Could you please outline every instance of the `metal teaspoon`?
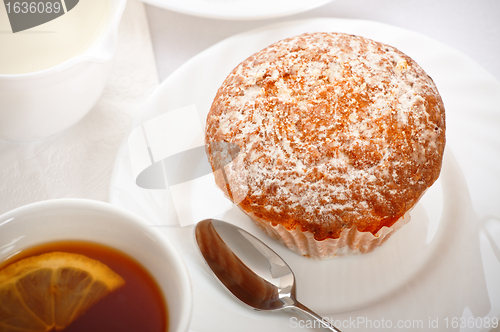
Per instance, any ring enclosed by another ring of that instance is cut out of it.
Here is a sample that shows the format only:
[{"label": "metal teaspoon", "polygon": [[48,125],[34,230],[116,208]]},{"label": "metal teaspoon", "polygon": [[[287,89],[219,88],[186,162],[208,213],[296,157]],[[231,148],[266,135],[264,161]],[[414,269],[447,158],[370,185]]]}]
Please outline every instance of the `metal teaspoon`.
[{"label": "metal teaspoon", "polygon": [[280,256],[257,238],[237,226],[216,219],[207,219],[198,223],[194,231],[196,243],[209,268],[230,293],[242,302],[253,309],[267,311],[280,311],[284,310],[295,312],[319,322],[318,327],[325,331],[341,332],[328,322],[305,306],[298,302],[295,297],[295,290],[294,275],[291,269]]}]

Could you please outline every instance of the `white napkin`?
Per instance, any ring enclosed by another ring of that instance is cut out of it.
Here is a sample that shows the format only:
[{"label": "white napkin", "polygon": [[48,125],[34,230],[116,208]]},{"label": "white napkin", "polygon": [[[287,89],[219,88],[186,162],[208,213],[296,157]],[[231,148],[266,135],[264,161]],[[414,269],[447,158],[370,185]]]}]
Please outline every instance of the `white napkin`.
[{"label": "white napkin", "polygon": [[115,157],[121,143],[126,138],[132,124],[133,119],[141,107],[159,83],[147,21],[143,3],[137,0],[128,0],[119,30],[119,44],[109,80],[101,98],[88,115],[75,125],[64,132],[40,142],[17,144],[0,142],[0,214],[20,206],[42,200],[69,197],[87,198],[105,201],[108,199],[108,188]]},{"label": "white napkin", "polygon": [[[173,202],[170,206],[178,218],[162,218],[165,224],[185,226],[192,225],[203,219],[215,217],[233,208],[233,204],[216,185],[211,166],[206,158],[204,134],[195,105],[190,105],[185,107],[169,111],[153,118],[143,123],[132,131],[128,139],[128,146],[133,177],[138,186],[144,189],[163,190],[167,200]],[[225,179],[230,179],[232,164],[228,159],[228,164],[216,171],[227,173]],[[231,187],[234,201],[236,198],[235,193],[239,191]],[[241,195],[241,201],[246,196],[246,192]],[[230,186],[235,182],[229,181]],[[154,195],[159,193],[150,193]]]}]

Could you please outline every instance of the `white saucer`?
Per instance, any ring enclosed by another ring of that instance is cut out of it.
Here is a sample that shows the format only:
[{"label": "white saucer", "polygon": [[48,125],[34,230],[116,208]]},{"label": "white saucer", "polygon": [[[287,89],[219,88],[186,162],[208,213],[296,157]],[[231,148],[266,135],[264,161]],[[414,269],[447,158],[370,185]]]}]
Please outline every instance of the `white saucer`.
[{"label": "white saucer", "polygon": [[233,20],[244,20],[267,19],[296,14],[316,8],[332,1],[333,0],[274,0],[270,1],[266,0],[141,0],[147,3],[158,7],[190,15],[209,18]]},{"label": "white saucer", "polygon": [[[215,92],[231,69],[248,56],[277,40],[304,32],[319,31],[336,31],[357,34],[395,46],[416,60],[434,79],[442,95],[447,112],[447,147],[440,179],[428,191],[412,212],[412,220],[373,253],[318,262],[298,256],[265,236],[237,208],[217,217],[236,224],[262,239],[282,256],[294,270],[297,280],[297,293],[299,300],[312,309],[334,320],[342,331],[363,330],[396,328],[402,323],[405,331],[442,331],[455,326],[487,331],[486,323],[500,316],[500,194],[500,178],[497,173],[500,165],[500,104],[496,101],[500,93],[500,84],[474,62],[459,52],[420,34],[374,22],[338,19],[315,19],[274,25],[224,40],[191,59],[164,81],[135,120],[136,126],[167,111],[193,104],[197,107],[203,126]],[[130,166],[127,144],[121,147],[114,169],[110,191],[110,201],[142,215],[161,228],[176,246],[187,265],[193,281],[195,303],[191,330],[196,331],[285,331],[302,330],[298,320],[286,314],[269,314],[250,311],[237,303],[212,278],[195,248],[191,227],[179,227],[167,190],[148,190],[137,187]]]}]

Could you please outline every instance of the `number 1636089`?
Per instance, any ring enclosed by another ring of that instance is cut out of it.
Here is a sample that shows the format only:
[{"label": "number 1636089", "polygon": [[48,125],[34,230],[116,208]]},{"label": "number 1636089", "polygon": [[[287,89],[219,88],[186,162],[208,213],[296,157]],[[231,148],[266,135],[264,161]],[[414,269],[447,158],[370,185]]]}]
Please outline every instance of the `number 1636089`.
[{"label": "number 1636089", "polygon": [[4,3],[8,14],[14,13],[17,14],[21,13],[25,14],[32,13],[30,14],[41,13],[45,13],[49,14],[54,13],[58,13],[63,9],[61,3],[57,2],[8,2]]},{"label": "number 1636089", "polygon": [[455,317],[451,318],[448,317],[444,318],[445,327],[448,328],[497,328],[499,325],[499,318],[495,317],[492,318],[488,317],[467,317],[469,318],[463,317]]}]

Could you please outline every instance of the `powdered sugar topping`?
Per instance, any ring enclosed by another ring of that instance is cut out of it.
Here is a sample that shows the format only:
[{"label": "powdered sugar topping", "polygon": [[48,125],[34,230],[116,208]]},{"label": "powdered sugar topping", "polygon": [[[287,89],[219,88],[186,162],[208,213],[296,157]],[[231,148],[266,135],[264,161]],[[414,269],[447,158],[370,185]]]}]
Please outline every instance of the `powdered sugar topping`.
[{"label": "powdered sugar topping", "polygon": [[[283,40],[255,54],[235,68],[219,90],[207,120],[207,141],[222,141],[234,143],[241,147],[238,169],[245,171],[245,187],[249,191],[242,207],[275,223],[285,220],[309,229],[327,229],[327,233],[317,236],[335,236],[335,232],[356,223],[359,230],[376,231],[391,219],[398,219],[416,202],[422,193],[438,177],[444,145],[444,109],[438,92],[432,80],[413,60],[394,48],[362,37],[331,33],[312,33]],[[239,182],[236,175],[228,181]]]}]

